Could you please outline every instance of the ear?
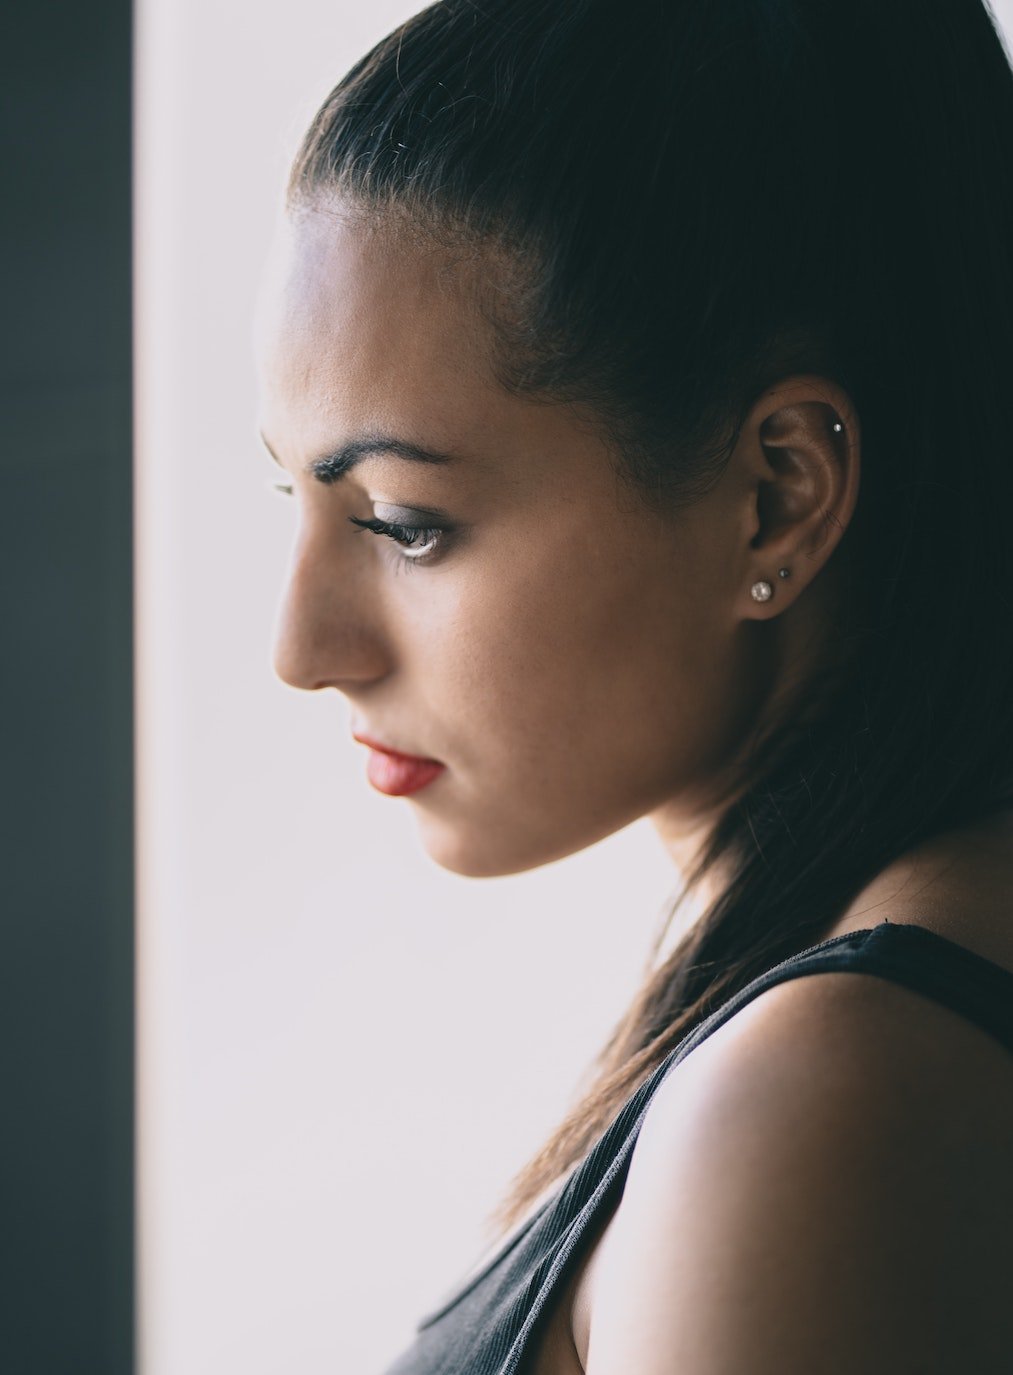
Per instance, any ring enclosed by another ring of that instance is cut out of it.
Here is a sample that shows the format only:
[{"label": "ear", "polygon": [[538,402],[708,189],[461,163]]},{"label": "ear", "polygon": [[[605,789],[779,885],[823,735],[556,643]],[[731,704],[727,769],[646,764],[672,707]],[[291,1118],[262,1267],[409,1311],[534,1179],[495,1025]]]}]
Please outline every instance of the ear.
[{"label": "ear", "polygon": [[768,619],[781,613],[812,582],[835,550],[853,514],[858,494],[860,466],[860,435],[857,415],[846,392],[829,378],[793,375],[766,391],[751,409],[736,445],[745,468],[749,506],[749,539],[743,555],[742,615],[749,619]]}]

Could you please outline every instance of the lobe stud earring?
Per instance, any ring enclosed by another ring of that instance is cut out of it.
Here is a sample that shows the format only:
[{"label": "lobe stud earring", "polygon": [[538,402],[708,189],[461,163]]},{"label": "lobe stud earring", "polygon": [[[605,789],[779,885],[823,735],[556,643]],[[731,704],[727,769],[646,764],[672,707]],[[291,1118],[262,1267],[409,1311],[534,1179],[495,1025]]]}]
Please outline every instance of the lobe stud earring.
[{"label": "lobe stud earring", "polygon": [[[764,602],[771,599],[773,592],[772,584],[765,580],[759,580],[751,586],[751,595],[757,602]],[[783,567],[778,570],[779,577],[786,580],[790,575],[790,568]]]}]

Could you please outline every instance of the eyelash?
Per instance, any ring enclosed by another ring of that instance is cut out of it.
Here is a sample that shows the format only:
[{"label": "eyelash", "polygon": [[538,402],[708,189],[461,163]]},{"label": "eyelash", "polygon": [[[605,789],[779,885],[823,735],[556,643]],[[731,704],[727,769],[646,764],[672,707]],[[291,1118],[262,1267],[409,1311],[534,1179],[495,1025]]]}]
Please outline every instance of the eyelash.
[{"label": "eyelash", "polygon": [[[413,527],[387,522],[375,517],[368,520],[362,520],[353,516],[348,518],[350,522],[364,530],[386,536],[400,546],[405,563],[416,564],[428,562],[437,553],[446,533],[444,530],[434,527]],[[427,547],[425,553],[413,554],[404,551],[413,548],[418,540]]]},{"label": "eyelash", "polygon": [[[426,563],[438,553],[448,532],[438,527],[412,527],[397,523],[387,522],[375,517],[365,520],[350,516],[349,521],[361,529],[389,538],[399,545],[405,565]],[[274,489],[283,494],[291,496],[294,490],[290,484],[274,483]],[[414,547],[418,541],[429,546],[421,555],[404,552]]]}]

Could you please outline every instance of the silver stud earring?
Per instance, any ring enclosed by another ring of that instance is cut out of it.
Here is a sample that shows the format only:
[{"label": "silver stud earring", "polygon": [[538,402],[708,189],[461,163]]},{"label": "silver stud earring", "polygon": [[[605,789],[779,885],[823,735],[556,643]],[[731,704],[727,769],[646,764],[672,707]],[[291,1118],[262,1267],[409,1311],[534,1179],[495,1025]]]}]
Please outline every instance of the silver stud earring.
[{"label": "silver stud earring", "polygon": [[833,424],[832,428],[834,432],[839,433],[843,431],[843,426],[841,422],[838,421]]},{"label": "silver stud earring", "polygon": [[789,578],[790,574],[790,569],[787,567],[783,567],[778,570],[779,576],[783,579]]},{"label": "silver stud earring", "polygon": [[773,589],[770,583],[764,580],[760,580],[752,585],[751,592],[753,599],[759,602],[764,602],[770,599],[773,594]]}]

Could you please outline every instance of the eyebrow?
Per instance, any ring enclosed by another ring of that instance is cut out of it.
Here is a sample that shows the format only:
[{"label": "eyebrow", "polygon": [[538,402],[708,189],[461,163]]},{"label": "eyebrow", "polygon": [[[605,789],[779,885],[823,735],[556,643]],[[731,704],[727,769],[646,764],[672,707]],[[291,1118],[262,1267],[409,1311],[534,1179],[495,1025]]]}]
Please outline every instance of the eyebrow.
[{"label": "eyebrow", "polygon": [[[441,465],[455,461],[455,456],[445,452],[429,449],[390,435],[374,434],[351,440],[332,452],[310,460],[304,466],[304,472],[326,484],[336,482],[365,458],[372,455],[383,454],[414,462]],[[262,432],[260,438],[270,456],[279,466],[283,466]]]}]

